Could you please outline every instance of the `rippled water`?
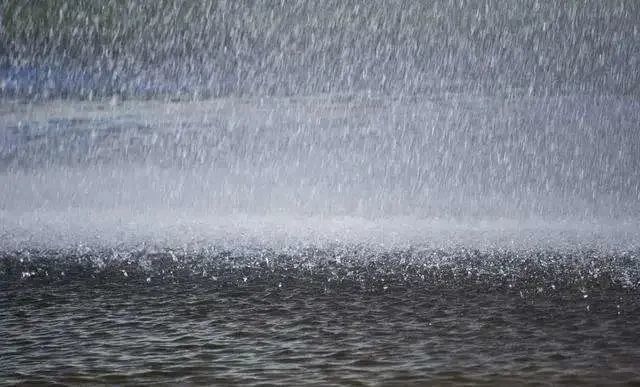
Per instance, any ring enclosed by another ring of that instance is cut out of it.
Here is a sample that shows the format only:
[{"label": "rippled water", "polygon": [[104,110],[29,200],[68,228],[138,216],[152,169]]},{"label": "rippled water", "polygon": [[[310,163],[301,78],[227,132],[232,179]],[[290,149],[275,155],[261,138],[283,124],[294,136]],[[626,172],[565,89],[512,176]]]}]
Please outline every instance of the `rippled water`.
[{"label": "rippled water", "polygon": [[640,345],[636,329],[640,308],[637,292],[615,287],[591,287],[584,293],[578,289],[524,292],[510,288],[490,289],[468,280],[445,286],[379,286],[364,289],[354,285],[330,288],[302,282],[291,275],[289,282],[241,281],[233,286],[217,286],[209,282],[166,281],[159,284],[116,280],[86,281],[58,281],[46,284],[14,283],[2,286],[0,321],[4,332],[0,341],[0,377],[7,383],[21,382],[98,383],[137,384],[153,382],[188,383],[338,384],[367,382],[389,384],[458,383],[579,383],[600,384],[639,381]]},{"label": "rippled water", "polygon": [[604,384],[640,381],[640,341],[637,334],[640,303],[637,287],[640,282],[637,252],[567,251],[552,250],[504,251],[454,250],[373,252],[355,248],[305,249],[292,256],[267,250],[252,256],[223,252],[137,251],[118,257],[111,251],[22,251],[2,256],[0,268],[0,323],[4,332],[0,341],[0,376],[5,382],[88,383],[140,384],[149,382],[244,384],[324,384],[381,383],[385,384],[536,383]]}]

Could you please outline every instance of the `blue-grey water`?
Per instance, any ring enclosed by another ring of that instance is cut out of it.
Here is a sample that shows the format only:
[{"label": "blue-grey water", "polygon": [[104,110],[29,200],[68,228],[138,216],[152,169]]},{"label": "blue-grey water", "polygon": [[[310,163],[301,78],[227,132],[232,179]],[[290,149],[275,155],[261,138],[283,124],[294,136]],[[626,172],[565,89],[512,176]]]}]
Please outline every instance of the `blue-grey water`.
[{"label": "blue-grey water", "polygon": [[190,384],[249,385],[541,385],[546,384],[631,385],[640,383],[640,196],[639,2],[629,0],[605,2],[473,1],[276,1],[82,1],[48,2],[0,1],[0,385]]}]

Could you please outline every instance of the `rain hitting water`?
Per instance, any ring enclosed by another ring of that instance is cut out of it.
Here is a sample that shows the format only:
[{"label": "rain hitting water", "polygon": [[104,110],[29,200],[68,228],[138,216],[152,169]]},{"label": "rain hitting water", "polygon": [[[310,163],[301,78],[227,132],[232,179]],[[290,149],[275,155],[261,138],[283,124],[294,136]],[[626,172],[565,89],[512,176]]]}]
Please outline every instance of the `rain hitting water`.
[{"label": "rain hitting water", "polygon": [[0,5],[0,383],[216,384],[418,384],[639,383],[640,344],[640,100],[640,3],[631,0],[606,2],[474,1],[69,1],[47,2],[7,0]]}]

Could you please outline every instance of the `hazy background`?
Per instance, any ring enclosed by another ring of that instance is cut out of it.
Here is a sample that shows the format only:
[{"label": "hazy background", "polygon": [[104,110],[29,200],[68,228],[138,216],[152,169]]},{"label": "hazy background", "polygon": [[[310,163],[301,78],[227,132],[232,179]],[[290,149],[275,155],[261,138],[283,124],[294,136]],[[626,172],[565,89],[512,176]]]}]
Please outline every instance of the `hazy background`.
[{"label": "hazy background", "polygon": [[433,92],[444,89],[495,93],[530,92],[540,95],[575,92],[635,95],[639,92],[640,5],[636,0],[586,1],[457,0],[447,1],[201,1],[73,0],[69,1],[5,0],[0,7],[0,66],[3,80],[2,95],[49,95],[84,97],[113,94],[146,96],[163,95],[179,96],[282,95],[370,91],[392,94]]}]

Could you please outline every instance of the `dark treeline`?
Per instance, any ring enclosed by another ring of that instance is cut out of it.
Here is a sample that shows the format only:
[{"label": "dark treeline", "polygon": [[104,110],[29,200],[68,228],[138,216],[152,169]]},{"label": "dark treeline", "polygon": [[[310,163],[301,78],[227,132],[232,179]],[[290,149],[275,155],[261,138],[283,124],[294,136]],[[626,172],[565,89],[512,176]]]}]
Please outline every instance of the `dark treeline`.
[{"label": "dark treeline", "polygon": [[602,2],[564,1],[560,2],[492,0],[408,1],[238,1],[216,0],[199,1],[85,0],[7,0],[1,6],[0,58],[3,94],[33,94],[85,96],[119,94],[125,95],[196,94],[203,96],[240,95],[290,95],[336,92],[416,93],[439,89],[468,89],[485,92],[520,91],[546,94],[578,91],[595,93],[638,94],[640,85],[640,1],[624,0]]}]

